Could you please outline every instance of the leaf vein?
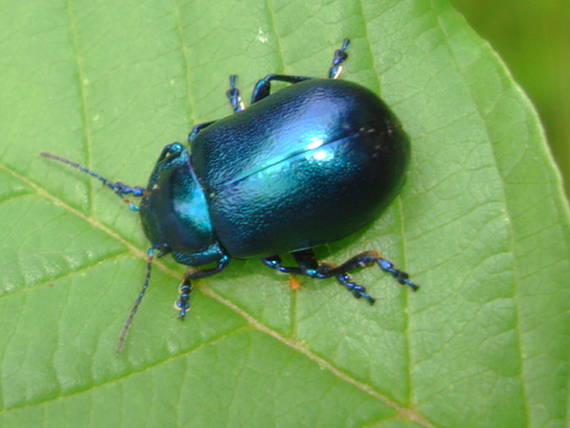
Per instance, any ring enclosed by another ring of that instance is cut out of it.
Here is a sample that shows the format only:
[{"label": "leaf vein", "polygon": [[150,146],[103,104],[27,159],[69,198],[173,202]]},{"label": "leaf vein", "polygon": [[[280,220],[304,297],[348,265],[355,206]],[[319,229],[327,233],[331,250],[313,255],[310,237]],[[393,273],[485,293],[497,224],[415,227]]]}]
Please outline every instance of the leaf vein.
[{"label": "leaf vein", "polygon": [[166,358],[144,366],[143,369],[131,371],[121,376],[102,382],[81,390],[66,394],[62,394],[45,400],[4,409],[0,411],[0,415],[17,411],[22,409],[45,405],[55,401],[85,394],[103,387],[118,383],[132,377],[146,372],[154,368],[162,365],[174,360],[187,357],[207,347],[215,345],[246,330],[251,328],[248,326],[242,326],[225,333],[207,342],[201,344],[187,351]]},{"label": "leaf vein", "polygon": [[[516,299],[519,280],[518,275],[518,267],[516,261],[516,255],[513,226],[510,209],[507,203],[507,191],[505,187],[505,183],[498,164],[497,157],[488,126],[485,120],[469,84],[465,78],[454,51],[448,41],[446,44],[451,60],[453,61],[459,77],[463,82],[468,91],[475,109],[478,114],[481,127],[485,134],[493,155],[492,158],[494,162],[497,173],[502,179],[500,180],[502,201],[505,201],[505,216],[507,220],[506,228],[508,231],[508,238],[512,251],[513,290],[512,297],[515,302],[514,306],[515,328],[517,335],[517,346],[519,350],[519,358],[521,370],[520,374],[523,399],[525,403],[529,402],[527,387],[524,377],[525,360],[522,358],[523,352],[522,328],[520,321],[520,309],[518,299]],[[439,14],[436,21],[437,25],[447,42],[450,38],[441,22],[441,17]],[[523,406],[526,427],[530,422],[529,406]]]},{"label": "leaf vein", "polygon": [[[86,78],[79,52],[79,44],[77,30],[77,21],[72,11],[71,0],[66,0],[65,5],[69,27],[71,50],[75,65],[76,71],[75,75],[77,79],[77,89],[80,103],[81,123],[81,127],[83,131],[83,142],[85,153],[85,166],[91,169],[91,141],[92,137],[88,117],[89,117],[87,100],[85,87],[84,83]],[[87,207],[89,213],[93,213],[93,185],[92,181],[88,181]]]}]

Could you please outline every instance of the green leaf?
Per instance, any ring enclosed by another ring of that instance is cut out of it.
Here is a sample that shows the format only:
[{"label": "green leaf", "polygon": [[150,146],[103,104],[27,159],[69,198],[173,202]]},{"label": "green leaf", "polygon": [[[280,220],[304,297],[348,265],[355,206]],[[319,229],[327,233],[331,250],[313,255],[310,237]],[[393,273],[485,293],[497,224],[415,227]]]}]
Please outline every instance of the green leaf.
[{"label": "green leaf", "polygon": [[[99,426],[467,427],[564,426],[567,416],[570,241],[568,209],[535,112],[494,53],[443,0],[273,1],[56,1],[46,2],[3,2],[0,17],[0,220],[1,264],[0,305],[0,426]],[[378,300],[374,308],[354,299],[333,281],[303,280],[301,291],[291,291],[286,277],[264,268],[259,261],[235,261],[223,274],[198,282],[191,315],[184,324],[177,321],[172,306],[183,267],[165,259],[156,264],[150,290],[133,324],[124,354],[113,352],[118,333],[144,277],[145,240],[137,218],[114,195],[89,176],[39,157],[40,150],[56,153],[94,168],[106,177],[143,185],[163,145],[175,140],[183,141],[192,124],[225,116],[230,110],[224,95],[229,73],[238,73],[244,95],[258,79],[270,72],[324,76],[334,51],[345,36],[353,39],[344,76],[381,94],[398,115],[413,143],[412,165],[404,191],[381,218],[364,231],[320,250],[319,255],[337,263],[364,249],[380,249],[423,286],[418,293],[408,292],[377,269],[362,270],[356,276]]]}]

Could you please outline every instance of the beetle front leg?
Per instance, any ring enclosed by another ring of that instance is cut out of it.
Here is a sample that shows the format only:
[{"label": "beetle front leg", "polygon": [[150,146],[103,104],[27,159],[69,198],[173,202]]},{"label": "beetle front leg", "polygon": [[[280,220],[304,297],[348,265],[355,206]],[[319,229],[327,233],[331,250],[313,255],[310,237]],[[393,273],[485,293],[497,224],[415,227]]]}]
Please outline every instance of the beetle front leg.
[{"label": "beetle front leg", "polygon": [[223,255],[218,261],[216,267],[207,269],[190,270],[185,273],[179,289],[180,291],[179,297],[175,303],[175,308],[179,311],[178,318],[182,320],[184,319],[190,307],[190,297],[192,290],[191,280],[202,278],[216,274],[223,270],[230,263],[231,259],[228,255]]},{"label": "beetle front leg", "polygon": [[300,76],[289,75],[269,74],[262,79],[257,82],[253,90],[251,102],[252,104],[270,95],[270,85],[271,81],[280,81],[289,83],[294,84],[302,81],[314,79],[312,77]]},{"label": "beetle front leg", "polygon": [[178,318],[182,320],[185,318],[187,312],[190,308],[190,297],[192,290],[192,285],[189,277],[185,274],[179,288],[180,293],[178,298],[175,303],[175,309],[179,310]]}]

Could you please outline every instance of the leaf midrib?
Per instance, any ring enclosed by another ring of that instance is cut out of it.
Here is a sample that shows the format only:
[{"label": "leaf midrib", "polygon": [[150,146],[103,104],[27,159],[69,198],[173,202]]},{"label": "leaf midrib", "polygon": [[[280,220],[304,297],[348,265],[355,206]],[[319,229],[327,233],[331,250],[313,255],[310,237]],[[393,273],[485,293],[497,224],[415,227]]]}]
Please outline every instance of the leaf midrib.
[{"label": "leaf midrib", "polygon": [[[202,293],[214,299],[247,321],[250,327],[275,339],[317,364],[341,380],[354,386],[379,401],[395,410],[401,419],[413,421],[425,427],[432,428],[436,427],[428,419],[415,409],[404,407],[366,383],[356,379],[327,360],[311,351],[301,343],[291,338],[286,337],[262,323],[245,310],[221,296],[206,285],[200,288]],[[103,232],[126,247],[133,256],[142,260],[147,260],[146,252],[141,250],[132,243],[111,229],[69,205],[34,181],[18,173],[3,163],[0,163],[0,168],[6,172],[34,189],[39,197],[43,197],[59,207],[87,222],[93,227]],[[155,261],[153,265],[169,276],[179,280],[179,273],[159,261]],[[86,392],[106,385],[121,378],[116,378],[97,384],[81,392]],[[34,403],[34,407],[58,399],[80,393],[76,392],[72,394],[62,395],[55,398]],[[4,409],[0,414],[11,412],[26,406]],[[171,356],[168,360],[186,355],[189,351]],[[162,360],[153,364],[154,367],[166,361]],[[138,372],[130,372],[127,376]],[[107,258],[100,262],[105,263]]]}]

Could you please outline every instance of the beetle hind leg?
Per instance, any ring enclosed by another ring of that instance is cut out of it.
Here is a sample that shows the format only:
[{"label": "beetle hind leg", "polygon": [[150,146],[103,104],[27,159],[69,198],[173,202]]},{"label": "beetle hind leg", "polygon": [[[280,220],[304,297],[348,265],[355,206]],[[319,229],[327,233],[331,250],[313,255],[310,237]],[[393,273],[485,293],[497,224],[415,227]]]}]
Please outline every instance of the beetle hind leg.
[{"label": "beetle hind leg", "polygon": [[357,298],[363,298],[369,302],[372,306],[376,300],[368,294],[365,287],[354,282],[348,272],[360,266],[347,265],[347,263],[337,266],[327,262],[318,262],[312,249],[299,251],[291,253],[299,265],[299,268],[307,275],[314,278],[323,279],[333,277]]},{"label": "beetle hind leg", "polygon": [[351,292],[355,298],[363,298],[373,305],[376,300],[368,294],[365,287],[354,282],[348,272],[355,270],[359,268],[371,266],[377,264],[381,269],[390,274],[402,285],[407,285],[414,291],[419,288],[416,284],[408,279],[409,277],[406,272],[396,269],[391,262],[383,258],[375,251],[366,251],[356,255],[340,265],[336,266],[330,263],[323,262],[319,263],[316,259],[314,252],[310,250],[297,251],[292,253],[298,265],[294,267],[283,266],[280,256],[275,256],[267,257],[262,260],[265,265],[281,272],[295,274],[302,274],[313,278],[322,279],[334,277],[337,281]]},{"label": "beetle hind leg", "polygon": [[[338,269],[335,265],[326,262],[318,263],[314,258],[314,262],[316,265],[316,274],[310,271],[312,277],[317,278],[326,278],[334,276],[339,283],[345,287],[348,291],[352,293],[355,298],[364,298],[370,305],[374,304],[376,299],[372,297],[368,294],[365,286],[355,283],[347,272],[342,269]],[[306,251],[299,257],[307,261]],[[311,249],[309,257],[315,257]]]},{"label": "beetle hind leg", "polygon": [[393,263],[386,259],[382,258],[377,251],[364,251],[351,258],[331,271],[335,273],[348,272],[358,268],[371,266],[376,264],[384,271],[388,273],[402,285],[408,285],[414,292],[420,287],[409,279],[409,275],[405,272],[395,268]]},{"label": "beetle hind leg", "polygon": [[334,265],[327,263],[318,263],[311,249],[292,253],[295,258],[298,262],[299,266],[293,267],[283,266],[280,256],[274,256],[263,258],[262,261],[266,266],[284,273],[295,274],[302,274],[313,278],[322,279],[329,278],[334,276],[340,284],[344,286],[352,293],[355,298],[365,298],[370,304],[374,304],[375,299],[367,294],[365,287],[352,281],[352,278],[346,272],[336,273]]}]

